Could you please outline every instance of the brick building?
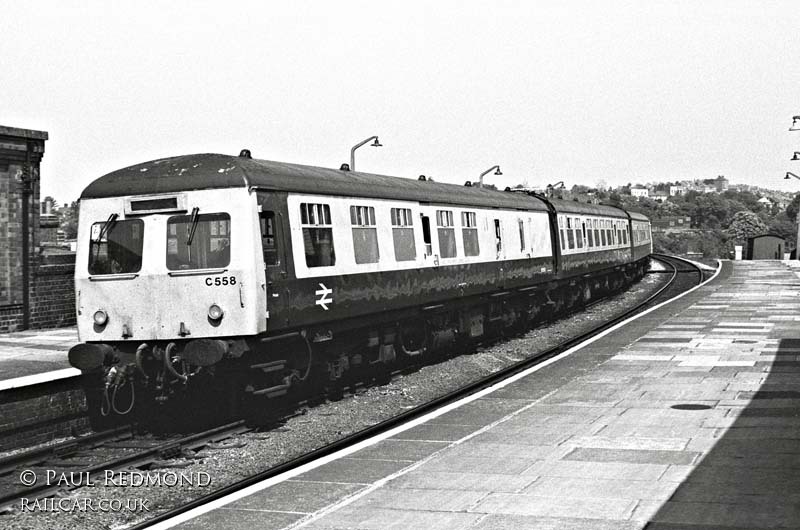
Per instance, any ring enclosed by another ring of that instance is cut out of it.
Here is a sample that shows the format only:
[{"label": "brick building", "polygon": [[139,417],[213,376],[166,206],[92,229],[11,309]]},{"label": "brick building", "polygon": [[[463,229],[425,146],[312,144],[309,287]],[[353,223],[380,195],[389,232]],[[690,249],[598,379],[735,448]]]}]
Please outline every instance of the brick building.
[{"label": "brick building", "polygon": [[74,256],[47,257],[40,252],[40,165],[48,138],[48,132],[0,126],[0,333],[33,327],[53,327],[72,324],[75,320],[73,283],[74,267]]}]

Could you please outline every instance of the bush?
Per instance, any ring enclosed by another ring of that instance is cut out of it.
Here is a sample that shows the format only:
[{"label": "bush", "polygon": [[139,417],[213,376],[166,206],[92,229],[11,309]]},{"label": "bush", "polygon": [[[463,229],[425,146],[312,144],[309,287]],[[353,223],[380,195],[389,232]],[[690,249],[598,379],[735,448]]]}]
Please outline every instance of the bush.
[{"label": "bush", "polygon": [[705,257],[723,259],[730,258],[733,247],[729,239],[723,230],[715,230],[672,232],[653,232],[653,244],[654,252],[668,254],[685,255],[691,252],[699,252]]}]

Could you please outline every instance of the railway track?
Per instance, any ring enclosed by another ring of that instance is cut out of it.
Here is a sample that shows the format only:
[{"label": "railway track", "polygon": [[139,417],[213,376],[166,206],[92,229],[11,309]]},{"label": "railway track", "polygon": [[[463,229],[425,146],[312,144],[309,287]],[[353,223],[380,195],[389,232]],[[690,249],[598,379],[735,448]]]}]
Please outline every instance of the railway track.
[{"label": "railway track", "polygon": [[[136,436],[133,426],[125,426],[76,438],[62,443],[15,454],[0,460],[0,508],[7,506],[24,497],[31,499],[48,497],[82,485],[109,471],[119,471],[125,469],[145,469],[185,455],[189,455],[207,447],[214,447],[240,434],[252,431],[242,420],[186,436],[170,436],[166,437]],[[32,484],[26,487],[23,482]]]},{"label": "railway track", "polygon": [[654,258],[662,262],[668,268],[669,280],[659,289],[641,303],[587,332],[567,340],[550,349],[512,365],[476,382],[384,421],[345,437],[333,443],[256,474],[197,498],[183,505],[158,514],[152,518],[129,527],[129,530],[143,530],[208,503],[234,493],[257,483],[279,475],[354,445],[469,395],[479,391],[551,358],[621,322],[639,312],[672,298],[694,286],[703,283],[706,278],[705,272],[693,263],[672,256],[654,255]]},{"label": "railway track", "polygon": [[[63,473],[84,473],[86,477],[104,473],[108,470],[144,469],[233,439],[238,435],[253,430],[240,420],[223,426],[187,436],[145,437],[136,436],[132,427],[128,426],[82,437],[59,444],[14,455],[0,460],[0,507],[11,505],[21,498],[42,498],[64,493],[64,486],[49,485],[44,474],[48,471],[57,476]],[[643,302],[584,334],[567,340],[548,350],[510,366],[472,384],[385,421],[341,439],[336,442],[193,500],[187,504],[160,514],[131,528],[143,529],[160,521],[168,519],[193,508],[342,449],[480,390],[546,360],[599,333],[634,314],[684,291],[691,285],[701,283],[705,276],[702,270],[692,263],[669,256],[655,255],[654,258],[664,263],[670,278],[662,287]],[[20,474],[23,469],[36,472],[36,487],[20,487]]]}]

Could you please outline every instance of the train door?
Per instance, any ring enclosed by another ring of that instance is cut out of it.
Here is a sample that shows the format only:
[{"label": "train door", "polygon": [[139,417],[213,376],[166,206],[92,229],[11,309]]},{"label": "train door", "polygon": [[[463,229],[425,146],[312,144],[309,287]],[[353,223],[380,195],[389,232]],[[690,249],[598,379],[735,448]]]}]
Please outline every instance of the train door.
[{"label": "train door", "polygon": [[[496,259],[502,262],[505,258],[505,243],[502,222],[500,219],[494,218],[494,227],[496,251]],[[504,266],[496,267],[496,273],[497,283],[501,288],[505,288],[507,274]]]},{"label": "train door", "polygon": [[430,224],[430,217],[422,214],[421,218],[423,234],[423,238],[425,246],[425,257],[431,256],[433,254],[432,249],[432,244]]},{"label": "train door", "polygon": [[501,223],[501,219],[494,219],[495,240],[496,244],[496,260],[503,260],[505,255],[503,237],[503,232]]},{"label": "train door", "polygon": [[289,301],[284,288],[288,274],[287,254],[288,225],[284,211],[285,205],[285,197],[282,205],[278,199],[272,194],[259,194],[259,204],[261,208],[259,215],[260,233],[265,275],[266,307],[267,318],[274,322],[279,322],[277,317],[287,309],[286,305]]}]

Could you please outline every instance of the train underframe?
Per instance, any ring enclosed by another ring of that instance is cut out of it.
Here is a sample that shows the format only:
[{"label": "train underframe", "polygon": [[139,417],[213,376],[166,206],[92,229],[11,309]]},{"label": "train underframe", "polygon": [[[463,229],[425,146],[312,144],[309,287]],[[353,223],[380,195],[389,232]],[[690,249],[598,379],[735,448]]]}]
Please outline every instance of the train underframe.
[{"label": "train underframe", "polygon": [[393,371],[410,366],[431,363],[453,352],[492,338],[517,334],[545,321],[552,320],[619,291],[640,279],[646,271],[648,259],[597,273],[557,280],[525,288],[456,300],[430,306],[363,317],[271,335],[245,338],[180,340],[146,343],[86,344],[73,355],[84,367],[88,403],[95,426],[106,426],[122,419],[148,423],[155,417],[169,423],[185,417],[186,411],[212,418],[240,416],[243,409],[254,410],[269,408],[274,399],[316,394],[328,396],[337,395],[355,384],[389,381]]}]

